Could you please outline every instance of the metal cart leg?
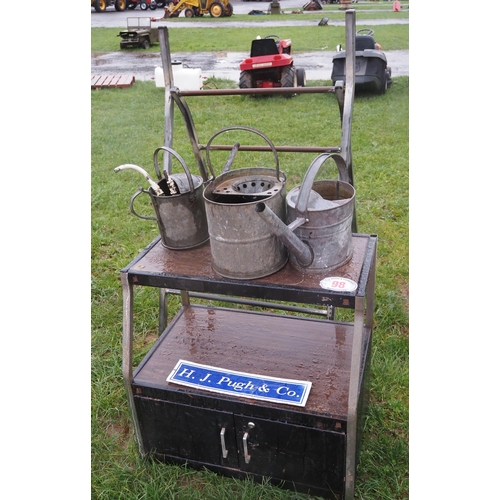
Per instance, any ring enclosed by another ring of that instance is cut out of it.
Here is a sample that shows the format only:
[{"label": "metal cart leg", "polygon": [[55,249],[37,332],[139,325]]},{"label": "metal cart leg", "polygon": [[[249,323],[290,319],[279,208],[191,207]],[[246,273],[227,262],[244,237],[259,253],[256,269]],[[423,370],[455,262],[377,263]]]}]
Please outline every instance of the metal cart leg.
[{"label": "metal cart leg", "polygon": [[[361,387],[361,371],[363,356],[363,346],[366,339],[365,331],[368,335],[372,335],[374,309],[374,305],[376,250],[375,246],[368,279],[365,297],[357,297],[355,300],[355,309],[353,339],[352,349],[348,405],[347,428],[346,467],[345,495],[344,500],[353,500],[357,465],[357,447],[358,403]],[[364,368],[369,369],[369,366]]]},{"label": "metal cart leg", "polygon": [[133,368],[133,287],[129,284],[127,273],[122,273],[121,276],[123,295],[123,325],[122,348],[122,370],[129,408],[133,424],[139,452],[144,457],[144,449],[136,411],[134,401],[132,388]]},{"label": "metal cart leg", "polygon": [[361,379],[360,375],[362,360],[363,333],[364,321],[364,297],[359,297],[355,299],[355,306],[354,327],[352,351],[348,403],[347,429],[346,464],[345,487],[345,495],[344,500],[353,500],[355,483],[356,469],[357,425],[358,397]]},{"label": "metal cart leg", "polygon": [[164,288],[160,288],[159,293],[159,335],[161,335],[165,329],[167,325],[168,315],[168,290]]}]

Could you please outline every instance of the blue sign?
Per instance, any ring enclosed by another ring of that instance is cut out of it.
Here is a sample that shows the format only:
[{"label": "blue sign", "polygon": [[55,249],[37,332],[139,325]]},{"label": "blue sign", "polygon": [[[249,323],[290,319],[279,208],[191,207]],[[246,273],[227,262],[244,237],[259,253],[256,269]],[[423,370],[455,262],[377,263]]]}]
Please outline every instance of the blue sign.
[{"label": "blue sign", "polygon": [[253,399],[264,400],[304,407],[306,403],[311,387],[311,382],[263,376],[234,371],[228,371],[220,368],[179,360],[174,369],[166,379],[169,382],[210,391]]}]

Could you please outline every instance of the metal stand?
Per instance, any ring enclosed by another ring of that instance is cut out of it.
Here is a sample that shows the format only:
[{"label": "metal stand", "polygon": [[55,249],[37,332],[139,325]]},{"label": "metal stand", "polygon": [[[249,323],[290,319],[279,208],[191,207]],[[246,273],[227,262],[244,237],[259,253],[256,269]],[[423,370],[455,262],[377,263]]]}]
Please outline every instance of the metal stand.
[{"label": "metal stand", "polygon": [[[153,242],[132,262],[121,273],[123,292],[123,375],[131,415],[140,454],[145,454],[133,393],[133,334],[134,300],[133,287],[137,285],[157,287],[160,291],[159,308],[159,328],[162,333],[167,326],[167,298],[169,293],[181,294],[183,306],[189,306],[191,298],[202,298],[206,300],[223,300],[244,305],[323,315],[334,323],[335,307],[354,309],[351,363],[348,395],[344,495],[345,500],[353,500],[356,474],[361,376],[363,361],[363,347],[370,343],[373,324],[376,248],[377,237],[355,234],[354,239],[358,248],[358,258],[338,270],[339,275],[354,279],[358,284],[357,291],[346,293],[320,288],[318,277],[296,276],[297,281],[283,281],[283,276],[295,272],[288,267],[269,277],[256,280],[237,282],[197,269],[195,263],[210,260],[209,247],[182,252],[169,251],[160,245],[158,239]],[[277,146],[275,150],[285,152],[332,152],[339,169],[341,180],[354,185],[351,146],[351,132],[355,69],[355,10],[346,10],[346,81],[337,81],[333,87],[319,87],[182,91],[171,85],[173,80],[167,27],[159,27],[159,34],[165,83],[165,123],[164,146],[172,147],[173,117],[173,101],[177,105],[183,117],[194,154],[201,175],[205,182],[209,177],[202,151],[208,146],[199,143],[193,119],[184,97],[192,96],[241,95],[247,94],[328,93],[335,94],[339,107],[342,133],[340,146],[327,147]],[[272,151],[268,146],[242,146],[239,150],[256,151]],[[289,303],[316,304],[324,309],[303,308]],[[164,155],[165,169],[171,174],[171,155]],[[231,151],[232,145],[210,145],[214,149]],[[353,233],[357,233],[356,213],[354,208],[352,227]],[[182,268],[189,262],[189,269]],[[262,301],[263,297],[274,302]]]}]

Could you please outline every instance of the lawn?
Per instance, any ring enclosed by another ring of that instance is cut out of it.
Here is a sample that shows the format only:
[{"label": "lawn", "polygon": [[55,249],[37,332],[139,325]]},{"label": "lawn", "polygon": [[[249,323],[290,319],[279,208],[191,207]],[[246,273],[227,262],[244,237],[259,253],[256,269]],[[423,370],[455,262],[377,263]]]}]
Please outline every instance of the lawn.
[{"label": "lawn", "polygon": [[[129,88],[92,91],[92,191],[91,195],[92,225],[91,272],[92,279],[92,498],[96,500],[187,499],[305,500],[311,497],[269,485],[220,477],[207,471],[195,471],[183,466],[167,465],[139,458],[121,374],[122,296],[119,271],[159,234],[156,222],[138,219],[129,212],[129,199],[139,186],[148,187],[146,181],[133,171],[114,173],[113,168],[124,163],[140,165],[153,175],[152,151],[163,143],[164,91],[150,82],[139,81]],[[358,95],[355,99],[352,128],[352,146],[359,232],[379,235],[370,402],[363,434],[356,492],[357,500],[403,500],[409,497],[409,461],[408,452],[409,404],[408,231],[409,77],[398,77],[384,96]],[[221,127],[236,125],[255,127],[264,133],[277,145],[335,146],[341,141],[338,108],[334,95],[325,94],[303,94],[290,99],[278,97],[256,99],[244,96],[187,98],[202,144]],[[136,291],[136,331],[134,351],[135,367],[147,352],[157,336],[157,291],[145,288]],[[280,153],[280,163],[287,176],[287,188],[299,185],[314,154]],[[175,108],[173,148],[194,168],[193,156],[180,113]],[[240,153],[253,166],[273,162],[269,153]],[[225,155],[210,157],[220,172]],[[217,87],[235,85],[228,81],[216,81]],[[174,313],[179,303],[174,299],[172,308]],[[307,82],[326,85],[330,82]]]}]

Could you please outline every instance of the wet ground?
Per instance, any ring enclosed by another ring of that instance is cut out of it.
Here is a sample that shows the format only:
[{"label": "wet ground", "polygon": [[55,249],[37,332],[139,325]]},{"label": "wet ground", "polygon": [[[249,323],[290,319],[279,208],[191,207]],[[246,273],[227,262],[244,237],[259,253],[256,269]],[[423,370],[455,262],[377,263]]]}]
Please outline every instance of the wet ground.
[{"label": "wet ground", "polygon": [[[149,53],[138,50],[118,50],[117,52],[92,55],[92,74],[115,74],[134,75],[137,80],[154,80],[154,68],[161,65],[161,57],[159,53]],[[245,52],[200,52],[196,53],[171,53],[172,60],[181,60],[184,65],[194,68],[201,68],[203,77],[225,78],[238,81],[239,77],[239,62],[249,54]],[[321,52],[294,54],[294,66],[305,68],[307,80],[329,80],[332,68],[332,58],[335,47],[323,47]],[[104,13],[91,12],[91,27],[112,27],[121,28],[125,26],[127,17],[162,17],[163,9],[141,11],[137,9],[126,12],[118,12],[109,8]],[[308,12],[302,14],[285,14],[278,16],[263,16],[258,25],[265,29],[280,26],[318,26],[318,20],[307,20]],[[169,21],[160,21],[157,25],[179,28],[240,27],[255,26],[255,21],[214,22],[178,22],[174,19]],[[409,76],[409,51],[385,51],[393,76]],[[240,0],[232,0],[234,14],[247,14],[253,10],[267,11],[268,2],[244,2]],[[356,22],[357,27],[365,25],[400,24],[408,24],[408,18],[395,19],[361,20]],[[300,8],[307,2],[304,0],[280,0],[282,8]],[[344,25],[344,21],[335,21],[329,20],[328,25]]]},{"label": "wet ground", "polygon": [[[140,51],[123,51],[104,54],[92,58],[92,74],[113,74],[134,75],[136,79],[145,81],[154,79],[154,70],[156,66],[161,66],[161,54],[138,52]],[[227,78],[238,82],[240,72],[239,63],[249,54],[241,52],[199,52],[197,53],[172,53],[172,59],[182,61],[184,65],[194,68],[201,68],[203,77]],[[294,54],[294,65],[305,69],[307,80],[329,80],[332,69],[332,59],[333,51],[326,48],[324,52]],[[409,58],[408,51],[387,51],[386,54],[393,76],[409,76]]]}]

